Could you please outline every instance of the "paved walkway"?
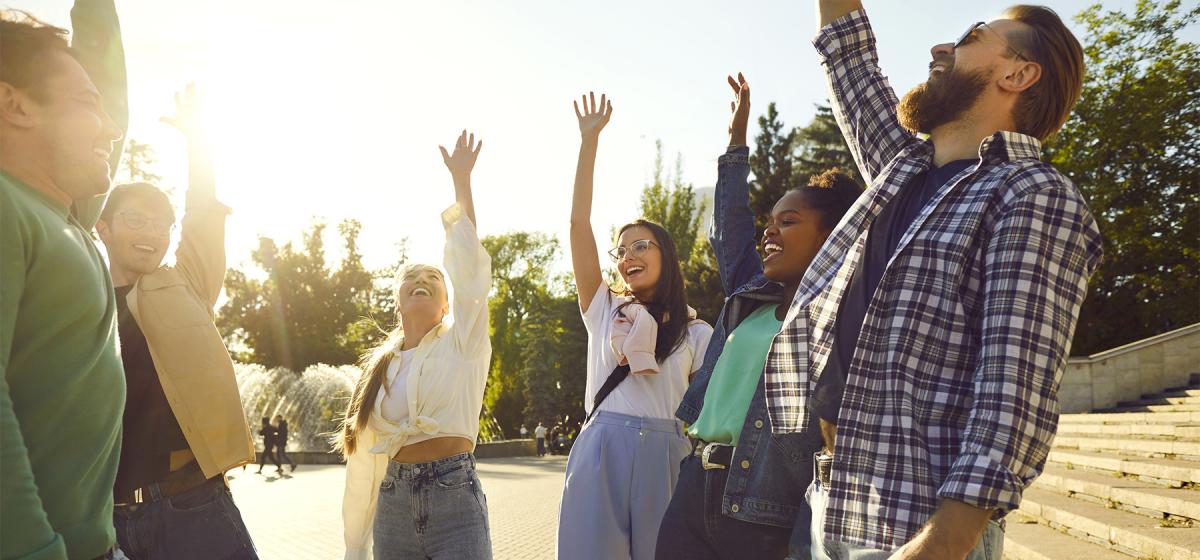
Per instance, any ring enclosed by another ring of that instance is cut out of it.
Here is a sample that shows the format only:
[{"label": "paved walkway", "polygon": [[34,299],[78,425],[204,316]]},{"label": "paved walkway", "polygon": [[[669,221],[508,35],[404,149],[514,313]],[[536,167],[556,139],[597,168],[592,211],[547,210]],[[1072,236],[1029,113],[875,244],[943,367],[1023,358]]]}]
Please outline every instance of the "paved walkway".
[{"label": "paved walkway", "polygon": [[[267,467],[262,475],[255,474],[256,466],[230,471],[233,494],[263,560],[334,560],[343,558],[341,501],[344,484],[344,466],[301,465],[295,474],[273,475],[274,467]],[[566,462],[564,457],[536,458],[535,457],[481,460],[477,471],[487,495],[495,560],[531,560],[554,559],[558,505]]]}]

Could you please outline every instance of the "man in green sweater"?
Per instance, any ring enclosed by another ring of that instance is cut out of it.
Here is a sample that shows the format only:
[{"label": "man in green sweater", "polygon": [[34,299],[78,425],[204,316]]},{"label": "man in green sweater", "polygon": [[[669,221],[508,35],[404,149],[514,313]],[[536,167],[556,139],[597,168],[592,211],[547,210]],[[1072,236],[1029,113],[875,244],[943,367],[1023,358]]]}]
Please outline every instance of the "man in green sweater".
[{"label": "man in green sweater", "polygon": [[112,524],[112,488],[118,464],[125,385],[117,343],[113,286],[104,262],[90,234],[118,160],[125,112],[123,55],[113,0],[79,0],[72,12],[77,51],[67,47],[64,30],[43,25],[20,13],[0,12],[0,228],[0,473],[0,559],[69,559],[120,558]]}]

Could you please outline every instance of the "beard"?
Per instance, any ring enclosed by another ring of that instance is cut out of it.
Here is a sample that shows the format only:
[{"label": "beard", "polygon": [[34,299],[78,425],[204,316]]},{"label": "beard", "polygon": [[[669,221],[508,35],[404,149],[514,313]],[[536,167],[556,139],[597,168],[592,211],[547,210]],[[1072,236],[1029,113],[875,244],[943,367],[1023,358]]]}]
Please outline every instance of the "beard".
[{"label": "beard", "polygon": [[958,120],[976,103],[983,94],[989,81],[990,70],[986,69],[975,72],[956,71],[951,65],[946,70],[913,88],[905,94],[897,108],[899,121],[902,126],[913,132],[928,134],[939,126]]}]

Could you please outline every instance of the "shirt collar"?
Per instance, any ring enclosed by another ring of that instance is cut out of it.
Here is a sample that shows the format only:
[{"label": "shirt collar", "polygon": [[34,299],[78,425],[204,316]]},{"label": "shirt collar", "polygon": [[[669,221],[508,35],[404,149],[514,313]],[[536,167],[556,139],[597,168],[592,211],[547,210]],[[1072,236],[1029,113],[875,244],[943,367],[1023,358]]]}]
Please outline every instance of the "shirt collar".
[{"label": "shirt collar", "polygon": [[1027,159],[1040,160],[1042,152],[1041,143],[1034,137],[1016,132],[1006,131],[999,131],[983,139],[979,148],[979,156],[982,162],[995,164]]}]

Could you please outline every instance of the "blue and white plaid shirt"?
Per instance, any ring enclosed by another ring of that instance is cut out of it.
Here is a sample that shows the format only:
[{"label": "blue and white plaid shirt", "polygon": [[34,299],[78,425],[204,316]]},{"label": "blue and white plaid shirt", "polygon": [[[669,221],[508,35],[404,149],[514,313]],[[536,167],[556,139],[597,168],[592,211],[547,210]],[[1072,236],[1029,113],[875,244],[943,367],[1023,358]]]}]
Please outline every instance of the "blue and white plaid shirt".
[{"label": "blue and white plaid shirt", "polygon": [[[849,369],[840,414],[824,533],[828,539],[884,550],[899,548],[914,536],[945,498],[1004,514],[1018,506],[1022,492],[1042,471],[1059,417],[1057,390],[1088,281],[1101,259],[1101,239],[1095,222],[1076,187],[1050,165],[1040,161],[1041,145],[1035,138],[1011,132],[999,132],[981,141],[978,162],[940,188],[901,239],[870,302]],[[830,356],[840,301],[862,258],[871,222],[894,195],[933,164],[933,145],[899,126],[896,95],[879,69],[874,37],[865,14],[859,10],[824,27],[815,39],[831,88],[834,113],[869,187],[847,213],[809,267],[768,357],[765,373],[769,413],[776,433],[806,431],[813,420],[805,405]]]}]

